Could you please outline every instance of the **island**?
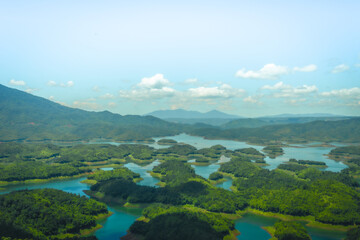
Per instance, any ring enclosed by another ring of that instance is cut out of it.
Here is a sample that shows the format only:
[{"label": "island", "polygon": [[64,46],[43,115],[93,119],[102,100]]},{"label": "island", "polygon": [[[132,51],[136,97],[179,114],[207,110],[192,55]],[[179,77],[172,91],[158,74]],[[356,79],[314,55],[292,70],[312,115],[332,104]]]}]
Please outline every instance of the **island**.
[{"label": "island", "polygon": [[106,205],[95,200],[54,189],[37,189],[35,190],[24,190],[12,192],[4,195],[0,195],[0,210],[1,214],[0,221],[0,237],[18,239],[96,239],[96,237],[84,237],[102,226],[96,223],[96,220],[110,215]]}]

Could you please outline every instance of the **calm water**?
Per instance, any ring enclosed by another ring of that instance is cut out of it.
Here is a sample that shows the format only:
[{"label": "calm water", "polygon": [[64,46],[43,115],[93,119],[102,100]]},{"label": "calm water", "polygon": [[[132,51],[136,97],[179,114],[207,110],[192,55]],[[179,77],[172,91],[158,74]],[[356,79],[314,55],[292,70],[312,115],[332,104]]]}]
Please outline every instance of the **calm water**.
[{"label": "calm water", "polygon": [[156,178],[153,178],[148,171],[151,171],[153,168],[154,167],[160,164],[160,162],[156,160],[150,164],[143,166],[138,165],[134,163],[128,163],[124,165],[124,166],[128,168],[132,171],[141,175],[139,176],[144,179],[137,184],[141,185],[157,187],[157,185],[156,185],[160,180]]},{"label": "calm water", "polygon": [[[94,234],[101,240],[119,240],[119,237],[124,236],[127,230],[136,219],[141,216],[141,209],[135,209],[113,206],[107,206],[114,214],[108,218],[99,223],[104,226]],[[266,158],[265,160],[270,164],[269,169],[273,169],[279,164],[291,158],[309,160],[324,161],[330,167],[326,170],[339,171],[347,166],[333,161],[326,158],[323,154],[327,154],[332,148],[320,147],[298,148],[289,147],[291,148],[284,148],[285,154],[275,159]],[[273,218],[259,216],[252,214],[247,214],[243,217],[235,222],[236,227],[241,233],[237,239],[246,240],[254,239],[261,240],[267,240],[271,236],[260,226],[272,226],[277,220]],[[13,191],[23,189],[48,188],[53,188],[81,195],[85,195],[82,190],[88,190],[90,186],[80,183],[85,177],[74,179],[60,180],[44,183],[25,184],[13,185],[0,192],[1,195]],[[253,147],[260,150],[264,147],[258,146],[254,146],[241,142],[222,140],[206,140],[200,137],[194,137],[184,134],[166,138],[190,144],[198,148],[210,147],[217,144],[220,144],[231,150],[240,148]],[[138,183],[142,185],[153,186],[160,181],[152,177],[148,172],[155,166],[159,164],[159,160],[148,165],[142,166],[132,163],[131,162],[124,165],[135,172],[139,173],[144,180]],[[344,238],[345,234],[341,232],[317,229],[306,227],[313,240],[336,240]],[[217,162],[208,166],[193,166],[197,174],[206,178],[213,172],[217,171],[220,165]],[[230,178],[227,182],[216,185],[229,190],[232,183]],[[151,143],[151,146],[158,148],[168,147]],[[230,159],[223,157],[218,162],[225,162]],[[103,170],[112,170],[110,168]]]},{"label": "calm water", "polygon": [[[329,168],[323,169],[329,171],[338,172],[348,167],[345,164],[328,159],[324,154],[327,154],[334,148],[330,147],[308,147],[315,144],[320,144],[318,141],[313,143],[307,144],[291,145],[295,147],[283,147],[284,155],[279,156],[274,159],[267,157],[266,156],[265,161],[270,165],[265,168],[272,170],[276,168],[280,164],[287,161],[291,158],[295,158],[295,159],[320,161],[325,162],[328,167]],[[230,150],[233,150],[241,148],[247,148],[252,147],[260,151],[263,149],[263,146],[250,145],[244,142],[240,142],[227,140],[211,140],[205,139],[201,137],[192,136],[185,134],[181,134],[176,136],[162,137],[167,139],[171,139],[192,145],[199,149],[206,148],[219,144],[225,147]],[[340,146],[345,146],[338,143],[334,143],[333,145]],[[153,138],[157,141],[162,138]]]}]

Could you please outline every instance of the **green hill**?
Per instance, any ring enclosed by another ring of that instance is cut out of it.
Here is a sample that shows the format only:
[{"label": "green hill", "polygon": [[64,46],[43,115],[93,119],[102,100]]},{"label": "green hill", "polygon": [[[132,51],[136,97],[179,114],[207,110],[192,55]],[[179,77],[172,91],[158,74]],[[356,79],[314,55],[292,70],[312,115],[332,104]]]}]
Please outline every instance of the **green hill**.
[{"label": "green hill", "polygon": [[0,141],[25,140],[87,140],[95,138],[107,138],[117,140],[146,140],[156,136],[164,136],[181,132],[181,125],[170,123],[160,119],[150,116],[141,116],[129,115],[123,116],[106,111],[100,112],[91,112],[64,106],[36,96],[14,89],[0,85]]},{"label": "green hill", "polygon": [[254,128],[239,128],[229,129],[207,128],[193,129],[189,132],[190,134],[200,136],[211,139],[227,139],[243,141],[247,141],[266,144],[267,141],[287,141],[302,142],[311,141],[334,142],[338,141],[341,142],[360,142],[360,118],[352,118],[352,119],[333,121],[315,121],[307,123],[297,124],[291,124],[273,125]]}]

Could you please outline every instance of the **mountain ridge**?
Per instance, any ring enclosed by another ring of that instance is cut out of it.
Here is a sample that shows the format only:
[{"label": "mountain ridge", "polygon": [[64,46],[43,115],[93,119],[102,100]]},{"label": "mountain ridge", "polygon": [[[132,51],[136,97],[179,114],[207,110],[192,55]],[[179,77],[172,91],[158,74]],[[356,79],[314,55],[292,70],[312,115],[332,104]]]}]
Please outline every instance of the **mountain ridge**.
[{"label": "mountain ridge", "polygon": [[157,136],[161,136],[179,133],[180,124],[170,123],[158,118],[151,116],[125,115],[125,116],[107,111],[97,112],[92,112],[64,106],[46,99],[15,89],[9,88],[0,84],[0,140],[4,141],[19,140],[41,140],[45,139],[62,140],[88,140],[94,138],[109,138],[119,140],[148,140],[152,137]]},{"label": "mountain ridge", "polygon": [[242,117],[235,115],[229,114],[216,110],[212,110],[204,113],[197,111],[193,111],[182,109],[176,109],[174,110],[160,110],[151,112],[144,115],[150,115],[163,119],[182,119],[180,118],[189,119],[205,119],[210,118],[227,119],[231,119],[242,118]]}]

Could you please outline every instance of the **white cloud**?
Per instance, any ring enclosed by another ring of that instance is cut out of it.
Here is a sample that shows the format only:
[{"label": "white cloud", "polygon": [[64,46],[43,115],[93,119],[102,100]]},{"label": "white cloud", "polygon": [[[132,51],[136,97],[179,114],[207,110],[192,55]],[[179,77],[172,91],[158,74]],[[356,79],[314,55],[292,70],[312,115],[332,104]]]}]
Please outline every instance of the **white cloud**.
[{"label": "white cloud", "polygon": [[25,81],[19,80],[18,81],[13,79],[12,78],[9,82],[10,85],[19,86],[25,86],[26,85]]},{"label": "white cloud", "polygon": [[108,93],[107,93],[103,95],[102,94],[101,98],[106,99],[112,99],[116,97],[112,94]]},{"label": "white cloud", "polygon": [[184,81],[186,84],[193,84],[198,82],[198,79],[194,78],[190,78],[192,79],[188,79]]},{"label": "white cloud", "polygon": [[258,99],[254,98],[256,97],[249,96],[245,98],[244,97],[243,101],[249,103],[258,103],[259,102]]},{"label": "white cloud", "polygon": [[282,75],[289,73],[289,69],[288,68],[284,66],[280,66],[273,64],[266,64],[264,67],[257,71],[253,71],[251,70],[247,71],[244,69],[239,70],[236,74],[237,77],[245,78],[258,79],[273,79],[271,80],[277,79]]},{"label": "white cloud", "polygon": [[270,85],[266,85],[261,88],[261,89],[266,90],[271,90],[275,91],[274,95],[273,96],[278,98],[285,97],[297,97],[301,95],[313,93],[317,92],[318,88],[314,85],[309,86],[305,85],[294,87],[290,85],[287,85],[282,82],[279,82],[272,86]]},{"label": "white cloud", "polygon": [[38,89],[29,88],[25,90],[25,92],[30,93],[30,94],[37,90]]},{"label": "white cloud", "polygon": [[308,65],[303,67],[294,67],[293,69],[294,71],[305,72],[312,72],[317,70],[317,66],[313,64]]},{"label": "white cloud", "polygon": [[155,74],[154,76],[147,78],[142,78],[141,82],[136,85],[136,87],[131,90],[127,91],[125,90],[121,90],[119,91],[120,97],[135,100],[153,99],[157,99],[175,96],[176,90],[167,86],[171,85],[170,81],[164,78],[163,74]]},{"label": "white cloud", "polygon": [[170,82],[166,79],[164,78],[163,74],[155,74],[154,76],[147,78],[142,78],[141,82],[136,86],[143,88],[157,89],[161,89],[166,86],[170,86]]},{"label": "white cloud", "polygon": [[50,80],[51,81],[48,81],[47,85],[50,86],[55,86],[58,84],[54,81]]},{"label": "white cloud", "polygon": [[173,89],[168,87],[164,87],[160,89],[153,88],[155,89],[136,89],[128,91],[122,91],[122,89],[119,93],[121,98],[126,98],[134,100],[154,99],[157,99],[174,96],[176,92],[177,91]]},{"label": "white cloud", "polygon": [[47,85],[53,87],[71,87],[75,84],[74,83],[73,81],[69,81],[65,83],[59,83],[59,84],[52,80],[51,80],[49,81],[48,81]]},{"label": "white cloud", "polygon": [[116,107],[117,104],[114,102],[110,102],[106,105],[109,105],[107,106],[111,108]]},{"label": "white cloud", "polygon": [[338,73],[343,72],[349,70],[350,67],[344,64],[341,64],[335,67],[334,68],[331,72],[335,74]]},{"label": "white cloud", "polygon": [[66,84],[67,87],[72,87],[74,84],[74,82],[72,81],[68,81]]},{"label": "white cloud", "polygon": [[356,67],[360,68],[360,64],[355,64],[355,68]]},{"label": "white cloud", "polygon": [[95,86],[91,89],[96,92],[100,92],[101,91],[99,87],[97,86]]},{"label": "white cloud", "polygon": [[346,89],[342,89],[334,90],[327,92],[323,92],[322,91],[321,96],[328,97],[334,97],[351,98],[360,99],[360,88],[358,87],[353,87],[355,88]]},{"label": "white cloud", "polygon": [[225,98],[238,97],[242,95],[245,91],[241,89],[236,89],[227,84],[224,84],[219,87],[206,87],[190,88],[188,91],[190,97],[201,98]]},{"label": "white cloud", "polygon": [[289,85],[283,85],[285,84],[281,81],[282,82],[279,82],[272,86],[270,85],[264,85],[261,89],[276,90],[277,90],[290,87]]}]

